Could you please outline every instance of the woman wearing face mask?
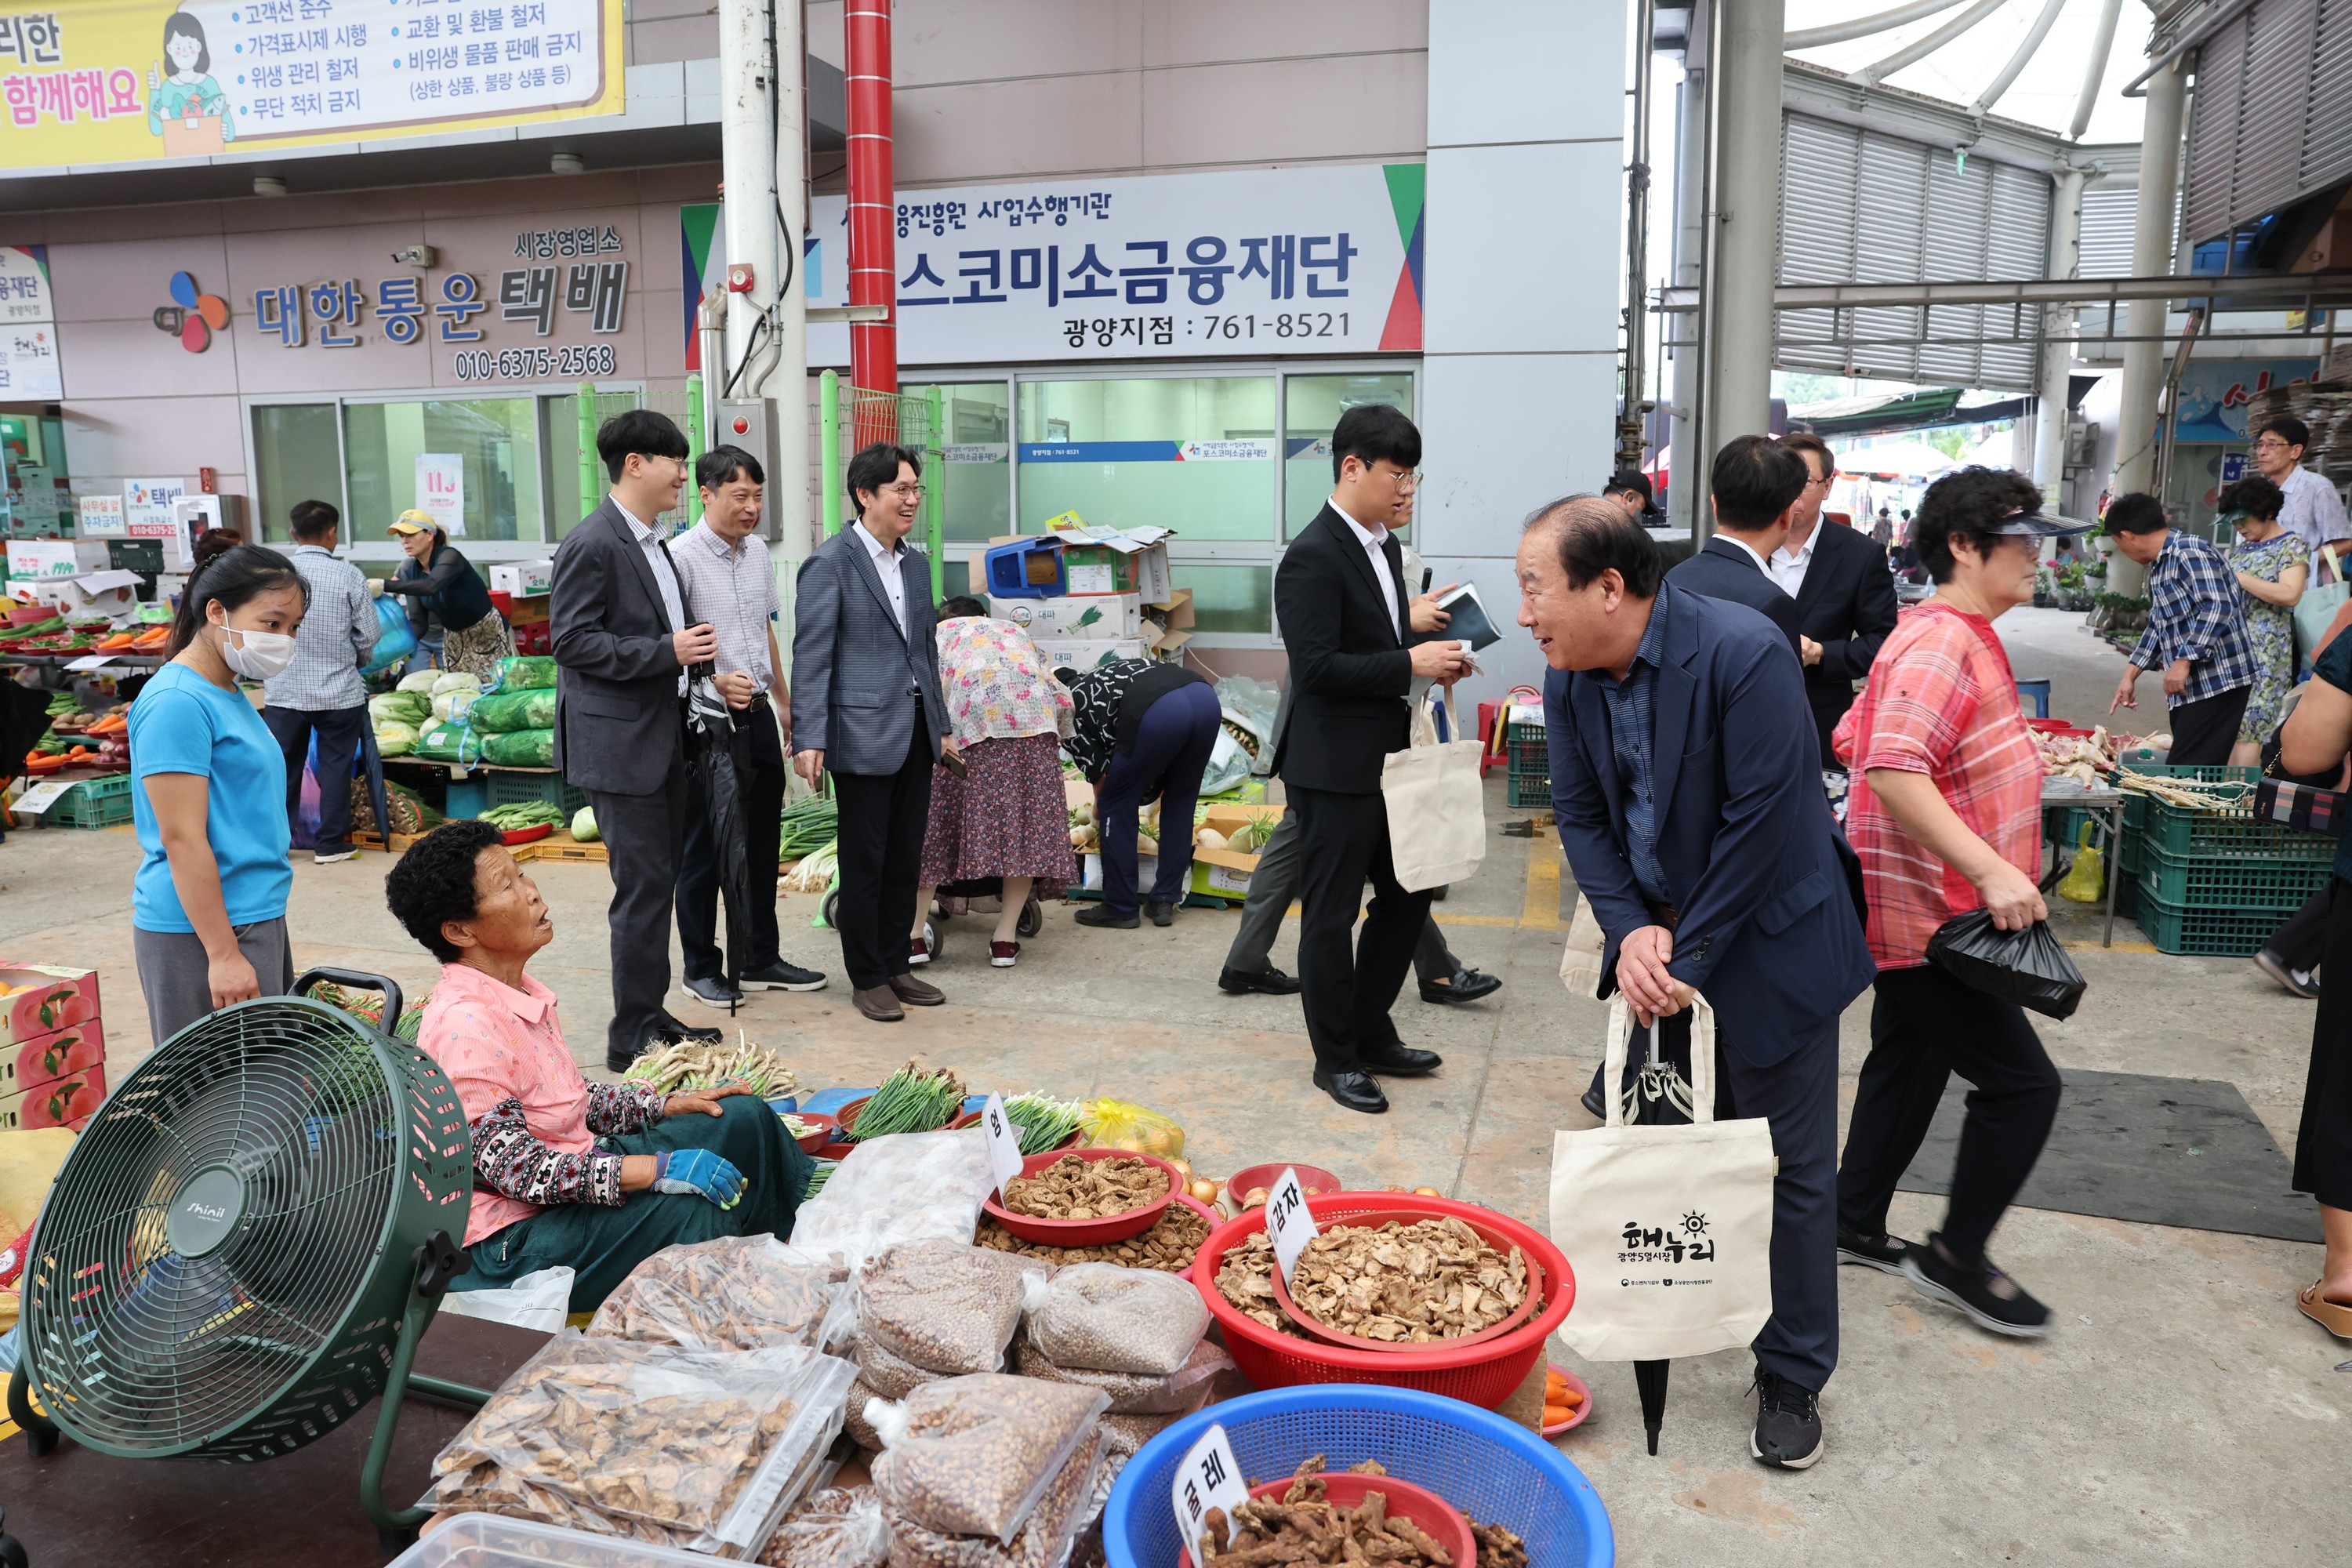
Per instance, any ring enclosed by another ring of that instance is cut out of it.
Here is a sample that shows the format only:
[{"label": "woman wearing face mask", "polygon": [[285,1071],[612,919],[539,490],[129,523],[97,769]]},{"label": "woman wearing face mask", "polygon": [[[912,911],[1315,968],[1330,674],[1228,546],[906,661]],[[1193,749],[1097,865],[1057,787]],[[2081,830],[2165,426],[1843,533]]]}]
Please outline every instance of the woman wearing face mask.
[{"label": "woman wearing face mask", "polygon": [[291,879],[284,754],[237,681],[264,682],[289,668],[308,596],[304,582],[286,556],[264,547],[241,545],[202,567],[184,588],[170,641],[171,660],[150,679],[131,706],[128,731],[132,755],[134,824],[144,856],[134,880],[134,955],[156,1045],[217,1008],[268,994],[285,994],[294,976],[285,916]]}]

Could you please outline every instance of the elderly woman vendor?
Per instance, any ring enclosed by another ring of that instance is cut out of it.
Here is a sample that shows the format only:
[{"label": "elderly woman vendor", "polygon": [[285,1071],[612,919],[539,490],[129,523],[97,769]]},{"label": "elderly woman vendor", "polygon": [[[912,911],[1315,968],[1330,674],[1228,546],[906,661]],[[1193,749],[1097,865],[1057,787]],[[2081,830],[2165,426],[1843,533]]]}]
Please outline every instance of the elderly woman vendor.
[{"label": "elderly woman vendor", "polygon": [[505,1288],[525,1275],[559,1265],[574,1268],[570,1310],[591,1311],[645,1258],[672,1245],[765,1232],[787,1237],[814,1165],[767,1105],[739,1085],[666,1096],[641,1083],[589,1084],[581,1075],[558,1024],[554,994],[523,970],[554,935],[544,901],[488,822],[452,821],[415,843],[385,879],[391,911],[445,966],[423,1015],[419,1043],[454,1080],[469,1123],[476,1184],[465,1241],[473,1264],[456,1289]]}]

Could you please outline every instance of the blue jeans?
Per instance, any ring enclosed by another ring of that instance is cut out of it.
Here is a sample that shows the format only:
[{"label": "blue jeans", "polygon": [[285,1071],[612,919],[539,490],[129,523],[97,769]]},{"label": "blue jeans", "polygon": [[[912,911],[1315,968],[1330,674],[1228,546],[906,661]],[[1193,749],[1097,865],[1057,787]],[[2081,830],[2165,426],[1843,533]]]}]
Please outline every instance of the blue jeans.
[{"label": "blue jeans", "polygon": [[1220,706],[1213,687],[1195,683],[1164,693],[1146,710],[1131,750],[1116,753],[1100,786],[1103,901],[1107,910],[1124,917],[1138,913],[1137,828],[1142,803],[1155,795],[1160,798],[1162,838],[1151,902],[1172,903],[1182,900],[1191,871],[1192,818],[1199,790],[1220,726]]},{"label": "blue jeans", "polygon": [[443,647],[442,638],[419,638],[415,649],[402,665],[401,672],[404,676],[423,670],[439,668]]}]

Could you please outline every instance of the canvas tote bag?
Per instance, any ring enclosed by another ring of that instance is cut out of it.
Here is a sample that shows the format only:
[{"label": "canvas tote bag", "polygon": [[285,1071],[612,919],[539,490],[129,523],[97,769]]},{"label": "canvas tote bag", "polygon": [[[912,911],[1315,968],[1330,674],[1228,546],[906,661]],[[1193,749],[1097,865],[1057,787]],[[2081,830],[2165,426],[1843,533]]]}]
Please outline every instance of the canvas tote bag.
[{"label": "canvas tote bag", "polygon": [[1409,747],[1385,756],[1381,778],[1395,875],[1405,891],[1418,891],[1468,879],[1482,862],[1485,851],[1484,797],[1480,778],[1480,744],[1475,739],[1437,742],[1432,701],[1426,697],[1413,707]]},{"label": "canvas tote bag", "polygon": [[[1776,1161],[1766,1120],[1714,1121],[1714,1014],[1704,999],[1696,999],[1692,1035],[1693,1124],[1626,1126],[1619,1096],[1611,1093],[1607,1125],[1583,1131],[1556,1131],[1550,1196],[1550,1234],[1571,1265],[1577,1298],[1559,1336],[1577,1353],[1596,1361],[1667,1360],[1750,1344],[1772,1310],[1769,1258]],[[1622,996],[1611,1004],[1604,1083],[1621,1082],[1633,1022]]]},{"label": "canvas tote bag", "polygon": [[2291,613],[2298,677],[2308,672],[2315,658],[2315,650],[2338,611],[2352,595],[2352,584],[2346,584],[2342,545],[2332,542],[2321,546],[2320,556],[2331,567],[2331,580],[2324,585],[2316,582],[2320,562],[2312,563],[2305,591]]}]

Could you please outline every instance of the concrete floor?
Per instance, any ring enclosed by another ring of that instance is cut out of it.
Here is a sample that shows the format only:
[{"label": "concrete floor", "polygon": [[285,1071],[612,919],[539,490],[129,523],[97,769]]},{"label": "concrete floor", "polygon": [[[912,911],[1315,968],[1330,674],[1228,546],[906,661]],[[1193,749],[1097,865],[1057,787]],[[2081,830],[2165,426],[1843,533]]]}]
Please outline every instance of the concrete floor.
[{"label": "concrete floor", "polygon": [[[1676,1363],[1662,1454],[1646,1456],[1630,1370],[1555,1354],[1595,1386],[1594,1415],[1562,1445],[1601,1490],[1627,1564],[1876,1564],[1891,1562],[2340,1563],[2351,1539],[2352,1374],[2331,1370],[2352,1354],[2295,1312],[2291,1292],[2317,1275],[2315,1246],[2017,1210],[1994,1237],[1998,1260],[2059,1310],[2058,1329],[2038,1344],[2000,1341],[1874,1271],[1842,1270],[1843,1360],[1822,1404],[1830,1438],[1823,1462],[1803,1474],[1766,1471],[1747,1457],[1748,1357],[1735,1352]],[[1058,904],[1014,971],[987,968],[983,920],[955,921],[930,975],[950,1002],[887,1027],[859,1018],[844,991],[754,997],[740,1022],[751,1037],[787,1052],[810,1087],[871,1083],[912,1055],[959,1069],[974,1087],[1134,1098],[1177,1116],[1205,1173],[1284,1158],[1328,1165],[1351,1182],[1426,1184],[1544,1224],[1552,1131],[1591,1124],[1576,1101],[1599,1055],[1603,1007],[1567,994],[1556,977],[1571,899],[1554,837],[1507,838],[1500,775],[1490,783],[1488,862],[1438,910],[1459,956],[1507,981],[1489,1002],[1456,1010],[1422,1005],[1409,984],[1398,1013],[1406,1039],[1446,1055],[1437,1078],[1388,1085],[1395,1110],[1377,1120],[1343,1112],[1307,1084],[1307,1050],[1296,999],[1224,997],[1213,984],[1236,917],[1186,910],[1171,930],[1086,931]],[[2093,991],[2074,1019],[2038,1026],[2061,1066],[2230,1079],[2292,1152],[2312,1015],[2239,962],[2158,956],[2126,921],[2103,952],[2095,921],[2069,910],[2059,917]],[[128,889],[137,847],[127,833],[13,833],[0,850],[0,954],[99,966],[114,1073],[127,1072],[148,1045],[131,957]],[[292,912],[298,963],[338,963],[429,984],[435,967],[383,910],[378,858],[323,868],[299,863]],[[609,986],[602,867],[537,867],[558,935],[533,972],[558,992],[577,1057],[599,1071]],[[2101,719],[2120,663],[2058,612],[2017,611],[2000,624],[2019,675],[2050,674],[2062,716]],[[808,931],[814,899],[785,899],[786,956],[839,973],[831,934]],[[1843,1019],[1842,1097],[1847,1104],[1868,1040],[1866,995]],[[1915,1237],[1937,1223],[1941,1201],[1902,1194],[1893,1220]],[[2159,712],[2154,680],[2143,681],[2143,716]],[[678,993],[675,1011],[714,1019]],[[1275,955],[1289,967],[1295,922]]]}]

